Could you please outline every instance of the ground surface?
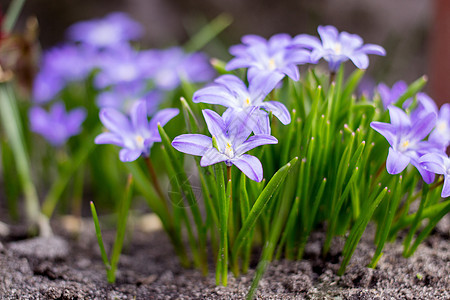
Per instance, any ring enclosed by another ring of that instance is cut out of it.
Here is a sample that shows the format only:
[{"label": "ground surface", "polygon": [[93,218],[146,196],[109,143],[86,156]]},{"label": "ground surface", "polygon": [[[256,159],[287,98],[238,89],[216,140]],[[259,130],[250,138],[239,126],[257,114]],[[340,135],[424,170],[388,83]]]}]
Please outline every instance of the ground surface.
[{"label": "ground surface", "polygon": [[[167,239],[163,233],[157,231],[150,233],[136,232],[121,258],[117,284],[108,286],[91,223],[85,225],[77,239],[70,235],[57,223],[52,226],[61,237],[48,239],[39,238],[22,240],[4,238],[0,244],[0,299],[237,299],[244,298],[253,276],[253,271],[236,279],[230,274],[229,287],[215,287],[213,274],[206,278],[196,271],[181,268]],[[299,262],[283,261],[272,263],[261,281],[257,297],[267,299],[450,299],[450,265],[449,224],[448,218],[418,250],[414,256],[407,260],[401,256],[402,246],[398,243],[388,245],[376,269],[365,268],[375,248],[370,242],[370,232],[365,234],[344,276],[340,277],[336,275],[340,260],[339,251],[342,246],[342,241],[335,241],[331,255],[324,261],[319,254],[323,238],[322,232],[314,233],[305,253],[305,260]],[[111,240],[114,232],[106,233],[105,240]]]}]

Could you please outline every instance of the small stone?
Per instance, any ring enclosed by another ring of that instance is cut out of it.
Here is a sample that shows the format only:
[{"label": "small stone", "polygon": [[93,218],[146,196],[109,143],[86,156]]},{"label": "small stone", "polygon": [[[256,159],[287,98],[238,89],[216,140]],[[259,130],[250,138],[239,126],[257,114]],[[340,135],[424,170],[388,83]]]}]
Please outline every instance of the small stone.
[{"label": "small stone", "polygon": [[53,260],[66,257],[69,253],[69,247],[67,241],[57,236],[53,236],[49,237],[38,237],[22,241],[14,242],[9,243],[9,249],[19,256],[32,257],[39,259]]},{"label": "small stone", "polygon": [[150,233],[156,231],[158,231],[162,229],[162,224],[160,220],[156,214],[152,213],[144,215],[139,219],[139,220],[137,224],[137,228],[145,233]]}]

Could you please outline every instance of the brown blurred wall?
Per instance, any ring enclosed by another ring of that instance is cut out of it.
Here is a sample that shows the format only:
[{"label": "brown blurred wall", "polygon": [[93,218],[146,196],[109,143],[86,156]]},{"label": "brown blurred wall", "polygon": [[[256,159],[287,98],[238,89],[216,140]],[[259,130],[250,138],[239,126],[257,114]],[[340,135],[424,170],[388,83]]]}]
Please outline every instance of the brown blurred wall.
[{"label": "brown blurred wall", "polygon": [[450,103],[450,0],[434,0],[434,8],[433,29],[431,33],[431,40],[429,60],[429,73],[430,81],[429,83],[430,93],[433,99],[440,104]]}]

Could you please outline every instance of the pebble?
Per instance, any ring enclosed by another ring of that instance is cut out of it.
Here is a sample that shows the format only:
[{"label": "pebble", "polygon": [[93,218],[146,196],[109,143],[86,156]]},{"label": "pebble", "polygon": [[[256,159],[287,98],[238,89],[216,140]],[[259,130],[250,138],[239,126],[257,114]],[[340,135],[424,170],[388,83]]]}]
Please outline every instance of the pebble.
[{"label": "pebble", "polygon": [[31,257],[39,259],[53,260],[67,257],[69,253],[69,247],[67,241],[60,237],[56,236],[52,236],[50,237],[38,237],[26,240],[14,242],[9,243],[9,249],[16,254],[20,256]]}]

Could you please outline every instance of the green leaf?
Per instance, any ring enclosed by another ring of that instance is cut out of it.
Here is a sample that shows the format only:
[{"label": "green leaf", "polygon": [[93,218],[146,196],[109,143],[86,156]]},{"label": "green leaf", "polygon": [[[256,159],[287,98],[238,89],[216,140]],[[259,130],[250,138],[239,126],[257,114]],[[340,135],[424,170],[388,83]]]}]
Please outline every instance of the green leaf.
[{"label": "green leaf", "polygon": [[231,15],[225,14],[221,14],[200,30],[197,34],[192,37],[184,47],[187,52],[194,52],[199,50],[207,44],[231,24],[233,20]]},{"label": "green leaf", "polygon": [[249,214],[244,223],[235,240],[232,251],[232,259],[234,264],[238,258],[239,252],[245,241],[249,238],[248,234],[254,227],[265,206],[268,204],[272,197],[286,177],[288,173],[298,160],[298,157],[296,157],[287,164],[278,170],[273,176],[267,185],[261,193],[258,198],[255,202],[251,209]]}]

